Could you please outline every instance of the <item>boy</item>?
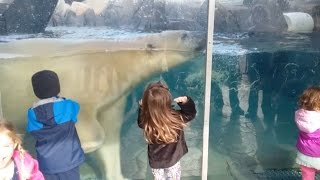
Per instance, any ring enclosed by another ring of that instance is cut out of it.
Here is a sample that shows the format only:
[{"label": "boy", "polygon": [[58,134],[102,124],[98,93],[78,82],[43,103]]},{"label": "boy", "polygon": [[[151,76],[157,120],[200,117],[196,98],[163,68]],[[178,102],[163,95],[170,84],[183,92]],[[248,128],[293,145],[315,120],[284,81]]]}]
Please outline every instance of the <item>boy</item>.
[{"label": "boy", "polygon": [[39,162],[39,166],[44,175],[46,180],[80,180],[79,166],[84,160],[84,152],[81,146],[75,125],[79,111],[79,105],[77,102],[57,96],[60,92],[60,85],[58,76],[55,72],[48,70],[43,70],[34,74],[31,79],[34,93],[39,99],[39,101],[34,103],[32,107],[28,109],[27,118],[28,118],[27,131],[31,133],[36,140],[36,144],[37,158]]}]

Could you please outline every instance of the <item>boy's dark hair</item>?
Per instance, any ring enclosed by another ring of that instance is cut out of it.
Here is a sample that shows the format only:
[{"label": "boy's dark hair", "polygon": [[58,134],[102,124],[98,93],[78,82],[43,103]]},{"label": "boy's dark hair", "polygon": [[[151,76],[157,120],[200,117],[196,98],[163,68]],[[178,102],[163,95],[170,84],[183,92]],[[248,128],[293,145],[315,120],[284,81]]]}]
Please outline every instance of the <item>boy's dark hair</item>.
[{"label": "boy's dark hair", "polygon": [[60,93],[60,85],[58,76],[55,72],[48,70],[43,70],[34,74],[31,79],[34,93],[39,99],[44,99],[56,96]]}]

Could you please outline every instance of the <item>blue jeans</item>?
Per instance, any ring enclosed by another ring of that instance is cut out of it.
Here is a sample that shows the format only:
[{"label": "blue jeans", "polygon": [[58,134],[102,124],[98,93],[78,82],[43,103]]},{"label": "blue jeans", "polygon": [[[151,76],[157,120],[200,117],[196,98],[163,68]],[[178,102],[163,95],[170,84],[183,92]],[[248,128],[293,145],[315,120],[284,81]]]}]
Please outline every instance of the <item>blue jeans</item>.
[{"label": "blue jeans", "polygon": [[80,177],[79,166],[75,168],[68,171],[54,174],[49,174],[43,173],[43,174],[45,178],[45,180],[80,180]]}]

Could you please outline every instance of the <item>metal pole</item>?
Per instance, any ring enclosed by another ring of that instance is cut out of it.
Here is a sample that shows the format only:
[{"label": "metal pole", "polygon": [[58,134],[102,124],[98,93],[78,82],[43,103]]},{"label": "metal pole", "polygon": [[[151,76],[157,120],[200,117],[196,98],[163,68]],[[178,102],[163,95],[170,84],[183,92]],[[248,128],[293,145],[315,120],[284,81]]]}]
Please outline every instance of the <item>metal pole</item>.
[{"label": "metal pole", "polygon": [[0,92],[0,119],[4,118],[2,108],[2,104],[1,91]]},{"label": "metal pole", "polygon": [[203,143],[203,147],[202,166],[202,180],[207,180],[208,172],[208,159],[209,131],[210,109],[211,84],[212,68],[213,43],[214,23],[215,4],[215,0],[208,0],[208,14],[207,18],[208,22],[207,31],[207,44],[206,53],[205,82],[205,96],[204,94],[205,101],[204,112]]}]

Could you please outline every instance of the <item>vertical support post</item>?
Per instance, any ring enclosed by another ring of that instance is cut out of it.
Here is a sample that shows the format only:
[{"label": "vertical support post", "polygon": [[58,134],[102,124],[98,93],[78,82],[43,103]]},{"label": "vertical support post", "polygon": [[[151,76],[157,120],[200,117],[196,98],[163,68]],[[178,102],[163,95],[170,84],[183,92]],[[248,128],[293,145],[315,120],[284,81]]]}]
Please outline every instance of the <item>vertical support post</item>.
[{"label": "vertical support post", "polygon": [[0,92],[0,118],[4,118],[2,108],[2,104],[1,91]]},{"label": "vertical support post", "polygon": [[210,112],[210,108],[211,86],[212,66],[213,46],[213,42],[214,24],[215,2],[215,0],[207,0],[208,2],[207,30],[207,39],[206,56],[205,77],[205,89],[204,100],[205,98],[204,115],[203,136],[203,146],[202,167],[202,180],[207,180],[208,172],[208,159],[209,137],[209,130]]}]

